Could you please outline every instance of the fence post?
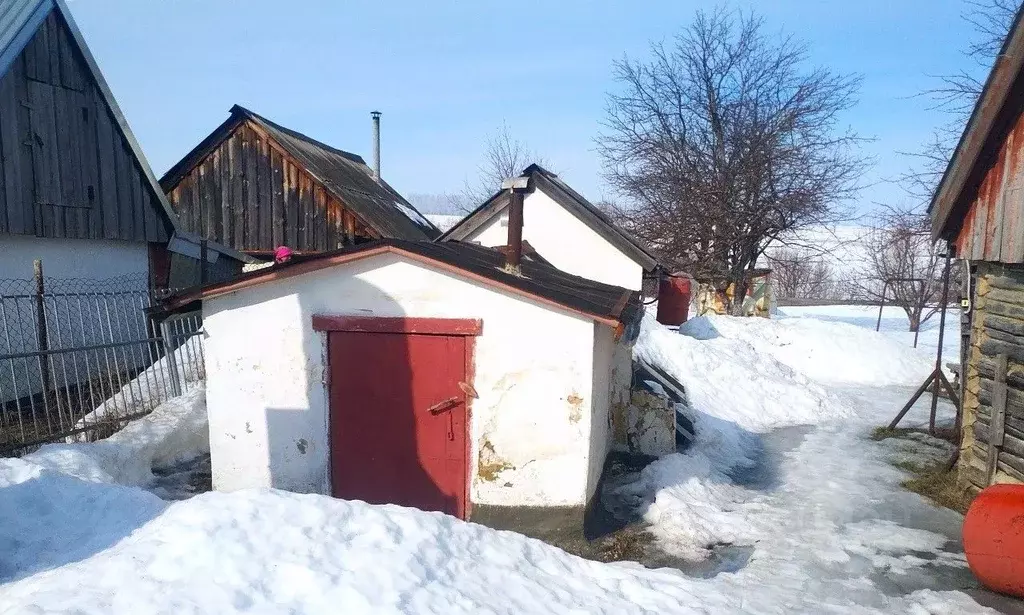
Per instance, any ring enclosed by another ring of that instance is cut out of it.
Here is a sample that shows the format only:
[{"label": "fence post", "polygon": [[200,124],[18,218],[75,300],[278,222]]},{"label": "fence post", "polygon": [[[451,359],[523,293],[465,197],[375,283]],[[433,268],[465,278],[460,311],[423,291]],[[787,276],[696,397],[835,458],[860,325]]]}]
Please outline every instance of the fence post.
[{"label": "fence post", "polygon": [[172,396],[175,397],[182,395],[182,385],[176,362],[174,358],[174,344],[172,339],[171,330],[168,320],[166,319],[160,323],[161,331],[161,339],[168,368],[171,392]]},{"label": "fence post", "polygon": [[[35,284],[35,309],[36,313],[37,349],[40,353],[45,353],[49,350],[48,343],[48,334],[46,324],[44,296],[45,289],[42,264],[42,260],[36,259],[33,263],[33,268]],[[52,387],[51,376],[48,363],[48,354],[41,354],[39,362],[44,396]]]}]

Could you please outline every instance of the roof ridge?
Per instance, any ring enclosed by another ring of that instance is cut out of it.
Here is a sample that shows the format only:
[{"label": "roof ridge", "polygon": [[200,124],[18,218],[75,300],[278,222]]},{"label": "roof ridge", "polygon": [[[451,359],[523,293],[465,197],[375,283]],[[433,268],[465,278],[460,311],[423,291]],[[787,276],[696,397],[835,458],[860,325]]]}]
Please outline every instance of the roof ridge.
[{"label": "roof ridge", "polygon": [[248,117],[265,123],[293,137],[307,142],[337,154],[351,161],[368,167],[367,163],[360,155],[332,146],[293,129],[284,126],[274,121],[239,104],[234,104],[229,112],[233,114],[237,111]]}]

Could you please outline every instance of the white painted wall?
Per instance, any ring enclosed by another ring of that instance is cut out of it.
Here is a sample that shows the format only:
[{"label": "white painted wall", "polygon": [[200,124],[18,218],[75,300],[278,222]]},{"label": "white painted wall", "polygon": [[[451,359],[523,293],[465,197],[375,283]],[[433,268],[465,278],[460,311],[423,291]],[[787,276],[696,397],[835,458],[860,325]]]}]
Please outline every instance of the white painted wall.
[{"label": "white painted wall", "polygon": [[[214,486],[218,491],[271,486],[295,491],[329,493],[328,403],[323,382],[326,335],[311,329],[313,314],[471,318],[483,319],[483,334],[476,338],[475,387],[480,396],[471,406],[471,501],[482,505],[582,505],[592,490],[588,480],[592,452],[590,438],[594,417],[607,416],[607,410],[594,407],[594,325],[591,320],[514,295],[472,283],[445,271],[388,254],[250,288],[205,302],[207,388]],[[508,464],[494,480],[486,480],[477,473],[481,455],[488,464]]]},{"label": "white painted wall", "polygon": [[[88,284],[75,284],[72,288],[62,281],[73,278],[96,280],[130,276],[121,287],[137,289],[143,293],[148,287],[148,248],[146,243],[106,240],[59,239],[0,233],[0,295],[23,295],[34,292],[33,260],[42,259],[44,278],[50,291],[70,290],[80,292],[91,290]],[[109,327],[94,311],[101,299],[95,298],[78,302],[47,298],[47,316],[56,319],[47,326],[52,347],[103,343],[115,340],[143,339],[146,335],[144,321],[115,310],[126,304],[118,301]],[[0,355],[37,350],[37,313],[34,299],[26,297],[4,299],[3,319],[0,323]],[[8,401],[37,393],[43,389],[39,360],[35,358],[0,360],[0,401]],[[102,365],[84,353],[56,355],[53,361],[56,383],[63,384],[98,376]],[[118,370],[145,365],[150,358],[135,347],[110,353],[117,356],[117,361],[110,360],[111,370]],[[75,310],[80,306],[89,310],[81,319]]]},{"label": "white painted wall", "polygon": [[[620,251],[538,188],[524,197],[524,217],[523,238],[529,242],[543,258],[559,269],[589,279],[633,290],[641,290],[643,275],[642,266]],[[496,214],[466,239],[487,246],[498,246],[507,244],[507,207]]]},{"label": "white painted wall", "polygon": [[148,275],[148,247],[147,243],[107,240],[41,238],[32,236],[0,233],[0,279],[31,279],[33,275],[33,261],[41,258],[45,277],[103,279],[135,274]]}]

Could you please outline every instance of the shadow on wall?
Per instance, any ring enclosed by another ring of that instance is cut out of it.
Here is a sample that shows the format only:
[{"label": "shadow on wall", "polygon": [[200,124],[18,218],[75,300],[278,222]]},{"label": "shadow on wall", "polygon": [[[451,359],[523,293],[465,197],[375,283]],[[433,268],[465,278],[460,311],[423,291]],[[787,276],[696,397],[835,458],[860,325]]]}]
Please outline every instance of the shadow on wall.
[{"label": "shadow on wall", "polygon": [[294,292],[299,305],[297,318],[301,319],[302,347],[309,408],[266,408],[266,422],[270,480],[272,487],[289,490],[319,492],[350,500],[360,500],[373,504],[394,504],[458,514],[458,499],[444,461],[449,444],[449,418],[427,410],[443,398],[436,375],[447,366],[435,362],[445,353],[438,353],[446,338],[435,336],[359,332],[342,330],[316,331],[310,327],[314,316],[404,317],[404,311],[396,301],[373,284],[349,281],[342,301],[332,310],[324,309],[311,297],[318,294],[304,275],[279,285],[277,298]]}]

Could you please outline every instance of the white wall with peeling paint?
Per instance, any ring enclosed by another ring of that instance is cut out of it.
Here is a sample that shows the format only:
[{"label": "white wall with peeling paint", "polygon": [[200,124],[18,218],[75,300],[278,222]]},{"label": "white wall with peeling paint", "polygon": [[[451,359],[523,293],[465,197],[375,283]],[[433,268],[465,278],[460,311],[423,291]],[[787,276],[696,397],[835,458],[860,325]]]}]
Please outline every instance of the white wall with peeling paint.
[{"label": "white wall with peeling paint", "polygon": [[593,467],[603,463],[608,448],[607,395],[599,392],[609,381],[605,359],[595,371],[595,335],[611,336],[611,328],[576,314],[467,280],[448,272],[388,253],[283,280],[270,282],[205,301],[207,387],[214,488],[220,490],[273,487],[303,492],[330,493],[329,472],[328,403],[324,381],[326,335],[312,329],[313,314],[483,319],[483,334],[476,338],[474,385],[479,395],[471,409],[471,501],[481,505],[583,505],[594,490]]},{"label": "white wall with peeling paint", "polygon": [[[606,240],[575,216],[538,188],[524,197],[523,237],[542,257],[561,270],[592,280],[633,290],[640,290],[643,282],[643,267]],[[488,246],[507,245],[507,207],[501,210],[465,240]]]}]

